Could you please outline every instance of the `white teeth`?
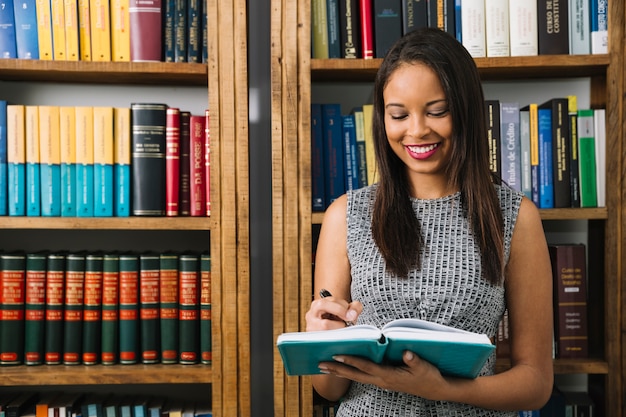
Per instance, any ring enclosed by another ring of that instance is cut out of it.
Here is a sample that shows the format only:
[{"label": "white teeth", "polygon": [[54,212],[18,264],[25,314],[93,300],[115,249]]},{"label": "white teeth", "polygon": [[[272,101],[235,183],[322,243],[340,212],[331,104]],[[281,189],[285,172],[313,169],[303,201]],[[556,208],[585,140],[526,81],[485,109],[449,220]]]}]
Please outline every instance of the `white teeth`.
[{"label": "white teeth", "polygon": [[407,146],[408,148],[411,152],[419,154],[429,152],[436,148],[439,144],[431,144],[433,145],[425,146]]}]

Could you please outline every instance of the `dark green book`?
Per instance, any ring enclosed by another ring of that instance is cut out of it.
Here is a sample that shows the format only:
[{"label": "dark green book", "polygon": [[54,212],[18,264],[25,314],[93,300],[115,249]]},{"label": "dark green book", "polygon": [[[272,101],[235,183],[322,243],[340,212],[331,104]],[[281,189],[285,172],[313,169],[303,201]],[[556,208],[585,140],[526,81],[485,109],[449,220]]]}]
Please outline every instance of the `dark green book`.
[{"label": "dark green book", "polygon": [[174,0],[175,2],[174,42],[174,56],[175,62],[186,62],[187,56],[187,0]]},{"label": "dark green book", "polygon": [[125,364],[134,364],[138,362],[138,345],[139,341],[137,336],[139,327],[138,318],[139,275],[139,260],[137,255],[131,254],[120,255],[119,261],[120,277],[119,311],[120,347],[120,363]]},{"label": "dark green book", "polygon": [[24,346],[24,319],[25,285],[25,276],[26,256],[21,253],[2,253],[0,256],[0,365],[10,365],[21,364],[23,360]]},{"label": "dark green book", "polygon": [[85,278],[85,254],[81,253],[72,253],[67,255],[66,260],[65,287],[64,320],[63,355],[63,364],[68,365],[76,365],[81,363],[82,356],[84,292]]},{"label": "dark green book", "polygon": [[178,363],[179,328],[178,313],[179,315],[178,302],[178,255],[173,253],[164,253],[160,255],[160,287],[159,291],[160,301],[160,330],[161,362],[167,364]]},{"label": "dark green book", "polygon": [[16,396],[13,400],[7,404],[5,417],[21,417],[27,414],[34,414],[35,410],[35,406],[38,399],[38,394],[31,392],[23,392]]},{"label": "dark green book", "polygon": [[119,354],[119,315],[118,311],[119,307],[119,255],[111,253],[106,253],[103,259],[103,283],[102,306],[102,325],[101,348],[101,362],[106,365],[117,363]]},{"label": "dark green book", "polygon": [[184,364],[194,364],[199,362],[199,292],[200,287],[199,270],[199,254],[186,253],[180,255],[179,260],[179,363]]},{"label": "dark green book", "polygon": [[103,272],[103,254],[99,253],[90,253],[86,255],[85,264],[84,305],[83,316],[82,362],[86,365],[100,364],[101,350],[102,314]]},{"label": "dark green book", "polygon": [[187,0],[187,53],[186,62],[199,63],[202,59],[202,21],[203,1],[197,0]]},{"label": "dark green book", "polygon": [[139,292],[140,296],[139,303],[140,314],[141,356],[142,363],[158,363],[160,360],[160,350],[159,295],[160,263],[160,258],[158,254],[154,253],[146,253],[139,256]]},{"label": "dark green book", "polygon": [[51,365],[62,363],[63,347],[64,315],[65,283],[65,271],[66,255],[58,253],[56,254],[49,254],[47,258],[46,285],[46,296],[45,331],[44,350],[45,354],[44,359],[46,364]]},{"label": "dark green book", "polygon": [[202,253],[200,259],[200,279],[201,283],[200,304],[200,359],[203,364],[211,364],[212,360],[211,318],[211,256],[207,253]]},{"label": "dark green book", "polygon": [[28,253],[26,256],[26,266],[25,277],[26,281],[25,290],[24,347],[24,364],[29,365],[38,365],[44,362],[45,307],[46,273],[47,255],[44,253]]}]

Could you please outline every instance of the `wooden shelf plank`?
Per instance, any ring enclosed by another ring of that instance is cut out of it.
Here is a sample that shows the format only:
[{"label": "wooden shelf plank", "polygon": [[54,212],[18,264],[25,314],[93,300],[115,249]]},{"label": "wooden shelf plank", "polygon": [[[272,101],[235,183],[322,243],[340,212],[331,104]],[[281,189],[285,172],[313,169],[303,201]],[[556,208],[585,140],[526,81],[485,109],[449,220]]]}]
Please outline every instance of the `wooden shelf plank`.
[{"label": "wooden shelf plank", "polygon": [[[590,359],[555,359],[553,363],[554,371],[555,374],[609,374],[609,367],[607,362],[599,359],[588,358]],[[507,359],[498,359],[496,363],[496,372],[502,372],[510,367],[510,361]]]},{"label": "wooden shelf plank", "polygon": [[209,217],[92,217],[88,218],[68,217],[19,217],[5,216],[0,218],[0,229],[69,229],[92,230],[210,230],[214,228],[212,219]]},{"label": "wooden shelf plank", "polygon": [[0,59],[0,80],[8,81],[12,80],[72,83],[115,84],[174,85],[185,85],[208,86],[208,68],[206,64],[196,63],[137,62],[99,62],[77,61],[53,61],[18,59]]},{"label": "wooden shelf plank", "polygon": [[23,366],[14,366],[0,367],[0,386],[91,385],[114,384],[148,384],[193,383],[212,383],[212,368],[208,365],[155,365],[100,365],[86,366],[82,365],[72,366],[59,365]]}]

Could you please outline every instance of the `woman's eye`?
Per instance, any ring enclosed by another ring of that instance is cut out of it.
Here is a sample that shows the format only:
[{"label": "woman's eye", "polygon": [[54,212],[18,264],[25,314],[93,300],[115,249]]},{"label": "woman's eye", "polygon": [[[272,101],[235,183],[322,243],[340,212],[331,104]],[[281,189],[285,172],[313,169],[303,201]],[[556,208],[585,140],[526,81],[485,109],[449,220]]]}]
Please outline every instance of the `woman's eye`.
[{"label": "woman's eye", "polygon": [[444,109],[433,110],[429,112],[430,115],[436,117],[441,117],[447,115],[449,112],[448,108]]},{"label": "woman's eye", "polygon": [[406,115],[404,114],[391,114],[390,116],[392,120],[400,120],[406,118]]}]

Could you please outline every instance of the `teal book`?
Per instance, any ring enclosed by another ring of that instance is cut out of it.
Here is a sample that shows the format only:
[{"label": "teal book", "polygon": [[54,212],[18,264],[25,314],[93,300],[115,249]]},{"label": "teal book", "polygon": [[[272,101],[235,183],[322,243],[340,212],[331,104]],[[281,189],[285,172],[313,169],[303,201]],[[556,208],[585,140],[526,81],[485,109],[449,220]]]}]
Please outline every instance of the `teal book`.
[{"label": "teal book", "polygon": [[76,365],[81,363],[82,356],[83,331],[85,275],[85,254],[81,253],[69,253],[66,258],[65,285],[64,321],[63,342],[63,364],[68,365]]},{"label": "teal book", "polygon": [[93,201],[94,201],[94,164],[76,164],[76,188],[78,193],[77,204],[77,217],[93,217],[94,209]]},{"label": "teal book", "polygon": [[[0,100],[0,216],[6,216],[8,213],[8,171],[7,148],[7,100]],[[2,10],[0,10],[0,42],[1,44],[2,30]],[[0,0],[0,7],[2,6],[2,2]],[[12,8],[12,2],[11,4],[11,10]]]},{"label": "teal book", "polygon": [[99,253],[88,253],[85,258],[84,294],[82,356],[82,363],[86,365],[91,365],[100,363],[101,351],[102,310],[103,282],[103,255]]},{"label": "teal book", "polygon": [[39,106],[39,146],[40,168],[41,215],[49,217],[57,217],[61,215],[61,178],[60,165],[61,161],[60,140],[60,123],[59,106]]},{"label": "teal book", "polygon": [[93,107],[87,106],[75,106],[75,127],[76,147],[75,151],[76,171],[76,217],[93,217],[94,213],[94,112]]},{"label": "teal book", "polygon": [[13,0],[16,38],[17,58],[24,59],[39,59],[38,29],[36,11],[36,0]]},{"label": "teal book", "polygon": [[119,294],[119,335],[120,339],[119,348],[120,363],[125,364],[134,364],[138,362],[139,341],[138,336],[139,327],[138,318],[139,274],[139,260],[137,255],[133,254],[122,254],[119,259],[119,277],[120,281]]},{"label": "teal book", "polygon": [[26,254],[25,287],[24,346],[24,364],[29,365],[38,365],[43,364],[44,360],[45,301],[47,256],[44,252]]},{"label": "teal book", "polygon": [[14,14],[14,7],[13,0],[0,0],[0,58],[17,58],[16,38]]},{"label": "teal book", "polygon": [[381,329],[368,325],[357,325],[334,330],[311,332],[302,332],[282,333],[277,339],[277,344],[287,375],[309,375],[321,373],[318,367],[320,362],[331,361],[334,355],[349,355],[365,357],[377,363],[401,364],[403,352],[409,350],[438,368],[442,374],[459,377],[470,378],[477,377],[487,360],[496,350],[487,335],[470,332],[439,324],[418,319],[398,319],[387,324]]},{"label": "teal book", "polygon": [[0,365],[12,365],[21,364],[23,360],[24,344],[25,275],[26,258],[24,253],[4,253],[0,254]]},{"label": "teal book", "polygon": [[103,106],[99,106],[93,108],[94,123],[94,216],[101,217],[109,217],[113,216],[114,209],[114,177],[113,173],[114,159],[114,116],[113,107]]},{"label": "teal book", "polygon": [[60,136],[60,150],[61,204],[61,217],[76,217],[76,200],[77,196],[76,185],[76,147],[75,110],[74,106],[60,106],[59,114],[60,122],[59,134]]},{"label": "teal book", "polygon": [[129,217],[131,210],[130,204],[131,192],[131,167],[130,128],[131,123],[130,112],[130,108],[126,107],[116,107],[114,110],[114,155],[114,216],[119,217]]},{"label": "teal book", "polygon": [[105,253],[103,259],[102,321],[101,352],[101,360],[103,365],[114,364],[118,363],[119,349],[119,315],[118,311],[119,307],[119,255],[112,253]]}]

